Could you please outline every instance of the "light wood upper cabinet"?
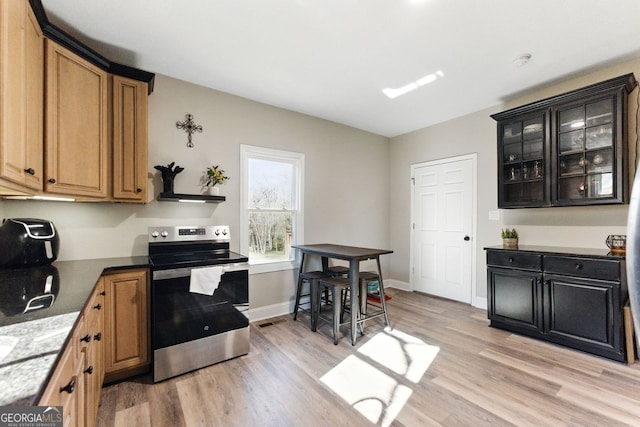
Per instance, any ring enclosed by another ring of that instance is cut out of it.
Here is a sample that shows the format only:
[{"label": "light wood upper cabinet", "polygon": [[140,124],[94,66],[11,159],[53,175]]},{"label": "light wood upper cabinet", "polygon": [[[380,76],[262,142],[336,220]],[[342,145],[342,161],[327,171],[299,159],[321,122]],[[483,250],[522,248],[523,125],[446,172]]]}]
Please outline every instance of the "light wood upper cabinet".
[{"label": "light wood upper cabinet", "polygon": [[105,346],[105,383],[129,376],[133,373],[138,373],[147,370],[150,363],[149,350],[149,290],[149,277],[147,269],[136,269],[102,275],[106,293],[105,330],[106,339]]},{"label": "light wood upper cabinet", "polygon": [[0,2],[0,179],[11,187],[15,184],[34,190],[43,190],[43,120],[44,74],[44,39],[38,23],[29,5],[27,0],[14,0]]},{"label": "light wood upper cabinet", "polygon": [[138,202],[145,203],[147,198],[148,107],[147,83],[114,75],[113,82],[113,199],[121,201]]},{"label": "light wood upper cabinet", "polygon": [[52,41],[47,39],[46,44],[47,57],[46,98],[46,176],[45,188],[47,192],[77,196],[104,198],[108,197],[109,159],[109,74]]}]

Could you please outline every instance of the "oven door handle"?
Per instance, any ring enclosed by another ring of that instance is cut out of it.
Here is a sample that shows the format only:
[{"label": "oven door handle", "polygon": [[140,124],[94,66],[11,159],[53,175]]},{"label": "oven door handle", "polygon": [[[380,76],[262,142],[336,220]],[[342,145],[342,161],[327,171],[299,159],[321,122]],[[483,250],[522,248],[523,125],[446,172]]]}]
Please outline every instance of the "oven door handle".
[{"label": "oven door handle", "polygon": [[[192,268],[175,268],[177,269],[157,270],[153,271],[153,281],[174,279],[177,278],[190,277]],[[229,272],[241,271],[249,269],[249,265],[245,262],[246,263],[223,264],[204,266],[194,268],[222,267],[223,269],[222,274]]]}]

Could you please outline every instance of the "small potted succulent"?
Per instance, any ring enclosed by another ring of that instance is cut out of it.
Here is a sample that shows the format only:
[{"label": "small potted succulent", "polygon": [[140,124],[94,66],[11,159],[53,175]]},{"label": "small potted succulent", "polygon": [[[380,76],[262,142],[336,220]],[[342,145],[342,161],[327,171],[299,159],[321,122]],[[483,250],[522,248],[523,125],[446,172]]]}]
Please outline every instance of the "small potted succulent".
[{"label": "small potted succulent", "polygon": [[225,175],[225,170],[220,169],[219,165],[214,165],[216,166],[211,166],[205,169],[201,178],[201,182],[204,190],[212,195],[219,195],[219,188],[215,185],[222,184],[231,178]]},{"label": "small potted succulent", "polygon": [[502,230],[501,235],[503,242],[503,247],[507,249],[518,249],[518,234],[514,227],[511,229],[507,228]]}]

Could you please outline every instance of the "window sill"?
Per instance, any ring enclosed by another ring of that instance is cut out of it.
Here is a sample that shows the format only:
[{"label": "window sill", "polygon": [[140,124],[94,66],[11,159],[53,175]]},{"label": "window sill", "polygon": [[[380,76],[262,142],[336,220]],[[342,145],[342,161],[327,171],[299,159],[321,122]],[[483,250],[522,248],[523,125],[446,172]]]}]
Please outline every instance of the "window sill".
[{"label": "window sill", "polygon": [[299,268],[299,264],[295,261],[282,261],[284,262],[279,262],[256,264],[250,264],[249,271],[249,275],[266,273],[280,271],[291,270]]}]

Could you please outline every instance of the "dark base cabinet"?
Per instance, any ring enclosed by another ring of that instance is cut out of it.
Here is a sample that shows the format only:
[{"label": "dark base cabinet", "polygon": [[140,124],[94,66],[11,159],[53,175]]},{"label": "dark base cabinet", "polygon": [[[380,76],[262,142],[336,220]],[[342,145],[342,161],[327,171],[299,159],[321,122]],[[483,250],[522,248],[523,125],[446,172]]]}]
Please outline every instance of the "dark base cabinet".
[{"label": "dark base cabinet", "polygon": [[530,336],[622,362],[626,361],[622,307],[628,296],[625,275],[624,257],[608,255],[607,251],[535,247],[522,247],[518,250],[507,250],[487,247],[488,283],[488,315],[491,326]]}]

